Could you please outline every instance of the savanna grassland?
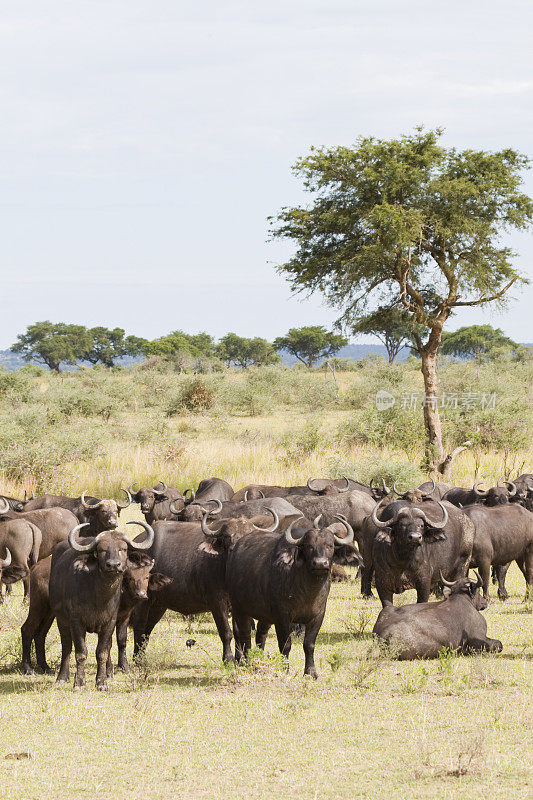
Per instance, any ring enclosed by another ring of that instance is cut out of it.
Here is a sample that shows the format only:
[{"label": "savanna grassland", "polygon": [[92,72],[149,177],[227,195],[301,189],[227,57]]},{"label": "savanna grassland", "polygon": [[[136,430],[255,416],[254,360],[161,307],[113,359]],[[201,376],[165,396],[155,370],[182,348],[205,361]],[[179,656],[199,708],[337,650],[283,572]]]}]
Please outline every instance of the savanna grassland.
[{"label": "savanna grassland", "polygon": [[[128,675],[118,674],[107,693],[94,692],[94,637],[89,636],[88,691],[55,690],[51,676],[24,677],[16,670],[20,659],[19,628],[25,617],[20,584],[0,609],[0,711],[2,722],[0,781],[4,798],[148,798],[346,798],[410,800],[501,795],[524,800],[532,794],[531,692],[533,675],[533,627],[530,605],[524,603],[524,579],[513,564],[507,580],[511,598],[504,604],[494,599],[485,613],[489,635],[503,640],[503,653],[468,658],[445,654],[435,662],[398,663],[372,644],[371,630],[379,610],[378,600],[363,601],[353,570],[350,583],[334,584],[316,651],[319,681],[304,680],[301,640],[295,638],[288,673],[271,634],[264,656],[254,652],[246,668],[223,668],[219,640],[209,615],[188,620],[168,612],[152,635],[145,663]],[[402,396],[423,391],[416,362],[390,367],[378,360],[337,373],[338,387],[328,373],[275,368],[185,376],[159,365],[114,372],[94,370],[57,376],[33,370],[0,375],[2,492],[19,496],[26,490],[78,493],[84,489],[101,496],[114,496],[135,479],[144,484],[163,480],[184,489],[213,474],[239,487],[251,481],[289,484],[315,476],[345,474],[365,480],[382,475],[412,486],[424,478],[421,409],[402,408]],[[440,366],[441,388],[451,393],[477,392],[476,406],[442,409],[448,448],[469,439],[473,446],[455,462],[454,481],[459,484],[532,470],[531,429],[532,364],[503,362],[497,365],[448,364]],[[379,389],[391,392],[398,400],[389,411],[377,412],[373,398]],[[49,635],[50,664],[58,666],[59,639],[55,625]],[[481,408],[481,394],[497,396],[496,408]],[[125,520],[141,518],[137,505],[122,512]],[[414,593],[405,593],[396,602],[412,602]]]}]

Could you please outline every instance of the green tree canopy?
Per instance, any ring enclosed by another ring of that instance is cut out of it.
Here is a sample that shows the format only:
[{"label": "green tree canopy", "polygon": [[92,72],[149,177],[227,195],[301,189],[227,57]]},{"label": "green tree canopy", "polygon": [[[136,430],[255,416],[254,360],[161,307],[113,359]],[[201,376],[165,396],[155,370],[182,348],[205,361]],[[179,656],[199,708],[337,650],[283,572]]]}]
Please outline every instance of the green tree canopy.
[{"label": "green tree canopy", "polygon": [[327,358],[336,354],[348,341],[343,335],[330,332],[323,326],[309,326],[298,328],[291,328],[284,337],[279,337],[273,342],[276,348],[290,353],[311,369],[319,359]]},{"label": "green tree canopy", "polygon": [[[389,363],[393,363],[402,347],[412,344],[414,339],[413,320],[412,315],[406,309],[393,308],[379,308],[366,314],[358,319],[351,327],[352,333],[356,335],[373,335],[383,343],[387,351]],[[417,326],[418,333],[422,334],[422,326]]]},{"label": "green tree canopy", "polygon": [[[514,252],[501,240],[504,232],[529,226],[533,218],[533,201],[521,191],[523,170],[530,164],[526,157],[509,148],[494,152],[446,148],[438,143],[443,130],[427,131],[417,127],[413,133],[396,139],[359,138],[353,147],[314,148],[294,165],[294,173],[303,179],[305,189],[314,196],[308,205],[283,209],[271,222],[272,236],[292,240],[297,246],[294,256],[278,268],[296,291],[322,292],[329,304],[341,310],[340,322],[350,325],[369,309],[402,305],[427,332],[425,336],[414,335],[421,362],[427,398],[438,396],[436,361],[444,325],[456,307],[479,306],[502,300],[512,285],[524,280],[512,263]],[[436,403],[432,401],[424,404],[428,465],[438,469],[444,464],[440,417]]]},{"label": "green tree canopy", "polygon": [[228,366],[233,365],[243,368],[246,368],[251,365],[267,365],[279,362],[280,358],[274,346],[266,340],[260,337],[251,338],[241,337],[231,331],[221,339],[216,348],[216,353]]},{"label": "green tree canopy", "polygon": [[502,331],[489,325],[473,325],[462,327],[453,332],[443,332],[441,350],[443,354],[457,356],[461,358],[472,358],[478,361],[490,360],[504,353],[510,354],[519,350],[520,345],[504,335]]},{"label": "green tree canopy", "polygon": [[112,367],[117,359],[130,355],[134,356],[139,354],[141,346],[142,340],[137,340],[136,337],[125,337],[125,331],[120,328],[109,329],[101,326],[97,326],[87,330],[88,344],[88,348],[82,359],[93,364],[101,363],[107,367]]},{"label": "green tree canopy", "polygon": [[44,364],[54,371],[59,372],[61,363],[74,364],[83,359],[88,351],[90,343],[86,328],[81,325],[75,325],[63,323],[53,323],[49,321],[40,321],[29,326],[24,334],[20,334],[17,341],[11,348],[15,353],[20,353],[25,361],[33,361]]},{"label": "green tree canopy", "polygon": [[202,332],[195,334],[188,334],[180,330],[177,330],[155,340],[145,343],[143,350],[146,356],[159,356],[169,359],[175,356],[179,351],[183,351],[197,357],[201,356],[214,357],[214,340],[209,334]]}]

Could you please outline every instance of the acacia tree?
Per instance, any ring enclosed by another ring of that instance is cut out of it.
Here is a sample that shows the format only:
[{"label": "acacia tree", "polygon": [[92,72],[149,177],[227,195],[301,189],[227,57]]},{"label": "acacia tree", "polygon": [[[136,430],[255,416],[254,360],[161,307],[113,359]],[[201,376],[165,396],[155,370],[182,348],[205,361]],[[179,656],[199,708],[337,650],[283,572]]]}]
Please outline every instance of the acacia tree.
[{"label": "acacia tree", "polygon": [[265,339],[260,337],[249,338],[245,337],[241,337],[234,333],[230,332],[224,336],[216,346],[216,353],[219,358],[226,362],[228,366],[233,364],[244,369],[251,365],[268,365],[278,363],[280,358],[276,351],[274,346]]},{"label": "acacia tree", "polygon": [[402,347],[413,344],[413,324],[412,315],[404,309],[392,308],[379,308],[359,318],[350,329],[354,335],[373,335],[381,341],[385,347],[388,355],[389,363],[393,363]]},{"label": "acacia tree", "polygon": [[428,466],[443,473],[449,469],[449,459],[444,459],[441,424],[437,403],[438,389],[436,363],[444,325],[455,309],[501,301],[513,284],[524,280],[512,263],[513,251],[501,242],[501,234],[510,229],[525,229],[533,220],[533,203],[521,190],[521,172],[530,164],[527,158],[511,149],[492,152],[445,148],[438,143],[443,130],[427,131],[417,127],[413,133],[393,140],[360,137],[354,147],[312,148],[309,155],[297,161],[293,170],[314,198],[308,206],[285,208],[270,222],[273,236],[292,240],[298,245],[295,255],[278,269],[289,279],[295,291],[321,291],[330,305],[343,309],[339,324],[350,325],[370,308],[403,306],[428,333],[414,334],[425,385],[424,419],[427,436],[426,453]]},{"label": "acacia tree", "polygon": [[473,325],[462,327],[453,332],[443,333],[441,349],[443,354],[457,356],[461,358],[471,358],[479,362],[497,357],[503,353],[517,353],[522,347],[507,336],[500,329],[496,329],[489,325]]},{"label": "acacia tree", "polygon": [[302,363],[312,369],[317,360],[334,355],[349,342],[344,336],[328,331],[322,326],[305,326],[300,328],[291,328],[285,336],[276,338],[273,345],[278,349],[288,352],[294,356]]},{"label": "acacia tree", "polygon": [[40,321],[28,326],[26,332],[17,336],[18,340],[12,347],[13,352],[20,353],[25,361],[32,361],[44,364],[49,367],[51,371],[60,372],[60,363],[74,364],[83,359],[89,347],[89,340],[85,326],[62,323],[53,323],[49,321]]}]

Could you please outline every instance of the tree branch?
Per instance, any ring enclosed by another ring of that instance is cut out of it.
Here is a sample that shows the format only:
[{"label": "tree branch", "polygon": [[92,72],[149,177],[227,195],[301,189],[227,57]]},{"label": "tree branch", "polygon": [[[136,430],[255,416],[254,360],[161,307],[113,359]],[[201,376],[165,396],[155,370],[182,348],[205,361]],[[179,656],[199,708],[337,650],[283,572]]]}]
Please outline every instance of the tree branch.
[{"label": "tree branch", "polygon": [[519,277],[518,274],[511,279],[511,281],[497,293],[491,296],[482,298],[478,300],[466,301],[461,301],[457,300],[454,304],[454,306],[475,306],[494,301],[502,297],[505,293]]}]

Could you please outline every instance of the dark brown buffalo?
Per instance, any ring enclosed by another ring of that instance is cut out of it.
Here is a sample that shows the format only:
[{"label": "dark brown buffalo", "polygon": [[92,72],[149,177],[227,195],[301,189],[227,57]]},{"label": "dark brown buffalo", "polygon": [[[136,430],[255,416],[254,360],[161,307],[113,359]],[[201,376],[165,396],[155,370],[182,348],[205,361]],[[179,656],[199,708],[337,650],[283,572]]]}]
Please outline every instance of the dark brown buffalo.
[{"label": "dark brown buffalo", "polygon": [[422,498],[428,498],[436,500],[443,499],[443,498],[447,492],[454,488],[453,484],[444,482],[435,482],[434,479],[421,484],[418,488],[418,491],[422,494]]},{"label": "dark brown buffalo", "polygon": [[344,477],[340,479],[315,479],[309,478],[306,486],[300,485],[287,487],[253,484],[244,487],[234,494],[231,499],[234,502],[243,502],[270,497],[285,497],[290,494],[317,495],[336,495],[340,492],[346,492],[361,485]]},{"label": "dark brown buffalo", "polygon": [[508,503],[503,505],[491,508],[476,504],[462,509],[475,526],[475,533],[471,565],[479,569],[483,582],[483,592],[485,597],[489,598],[490,566],[502,566],[516,561],[525,578],[528,593],[532,591],[533,581],[533,514],[518,504]]},{"label": "dark brown buffalo", "polygon": [[77,537],[78,531],[87,524],[78,525],[69,533],[68,546],[60,545],[52,556],[49,586],[50,609],[56,618],[61,638],[62,651],[61,666],[56,681],[59,685],[68,681],[70,656],[73,642],[76,656],[76,673],[73,688],[85,688],[86,632],[98,633],[96,653],[97,664],[96,689],[105,689],[108,680],[112,677],[109,658],[113,631],[116,625],[121,596],[123,576],[128,567],[135,566],[136,551],[149,549],[155,534],[149,524],[136,522],[146,530],[147,535],[144,542],[131,541],[126,534],[116,530],[105,531],[81,541]]},{"label": "dark brown buffalo", "polygon": [[376,502],[369,494],[357,490],[353,490],[346,493],[334,495],[317,497],[302,495],[288,495],[285,500],[300,511],[308,520],[312,520],[321,514],[324,525],[334,524],[339,515],[345,517],[353,530],[356,542],[360,545],[362,541],[361,537],[362,525],[367,516],[371,514]]},{"label": "dark brown buffalo", "polygon": [[[54,620],[54,615],[50,608],[49,593],[49,583],[52,558],[48,557],[32,568],[30,577],[31,597],[28,616],[21,629],[22,643],[22,671],[29,675],[35,674],[31,662],[31,643],[35,642],[36,663],[41,672],[48,674],[53,673],[46,660],[45,644],[46,636]],[[153,561],[147,554],[133,553],[128,556],[131,563],[124,573],[122,584],[120,601],[116,624],[116,634],[118,650],[118,668],[129,672],[129,666],[126,656],[127,630],[132,611],[136,604],[147,598],[149,592],[156,591],[171,580],[159,573],[152,573]],[[69,545],[65,542],[60,547],[65,550]],[[108,663],[107,672],[111,674],[111,668]]]},{"label": "dark brown buffalo", "polygon": [[30,567],[37,563],[41,540],[41,531],[33,524],[23,519],[14,519],[0,522],[0,584],[10,585],[22,579],[24,586],[24,599],[26,603],[30,590]]},{"label": "dark brown buffalo", "polygon": [[[185,508],[186,503],[186,499],[177,488],[167,486],[163,481],[152,488],[146,486],[134,491],[135,483],[131,484],[127,491],[131,494],[133,501],[140,504],[142,513],[144,514],[146,520],[150,525],[157,520],[176,519],[178,514]],[[170,503],[174,504],[175,512],[170,511]]]},{"label": "dark brown buffalo", "polygon": [[127,497],[126,503],[120,504],[114,500],[106,499],[100,499],[92,497],[87,498],[84,491],[79,498],[47,494],[29,501],[25,505],[25,512],[41,509],[58,508],[65,508],[75,515],[79,523],[86,523],[90,526],[86,534],[94,536],[100,532],[117,528],[120,512],[131,504],[132,499],[129,493],[124,490]]},{"label": "dark brown buffalo", "polygon": [[22,501],[16,498],[10,497],[11,496],[0,495],[0,502],[3,506],[2,500],[8,503],[9,509],[20,512],[24,510],[25,502],[27,501]]},{"label": "dark brown buffalo", "polygon": [[[227,553],[238,538],[244,534],[258,529],[255,524],[263,520],[241,518],[216,521],[217,533],[214,539],[204,517],[201,523],[162,521],[154,523],[155,538],[149,553],[155,561],[154,569],[162,572],[172,578],[172,583],[164,587],[135,611],[133,622],[135,647],[134,653],[137,657],[146,647],[150,634],[167,609],[186,615],[208,612],[212,614],[223,645],[223,660],[232,663],[234,658],[231,648],[232,632],[228,621],[229,605],[225,581],[225,572]],[[277,517],[273,523],[277,526]]]},{"label": "dark brown buffalo", "polygon": [[464,507],[468,505],[476,504],[483,504],[487,506],[494,506],[506,504],[513,500],[517,492],[517,488],[515,484],[509,481],[502,485],[500,478],[496,486],[492,487],[487,490],[480,489],[481,483],[479,482],[475,483],[471,491],[460,487],[454,487],[443,496],[445,500],[455,505]]},{"label": "dark brown buffalo", "polygon": [[367,523],[373,527],[372,559],[375,570],[376,588],[383,606],[392,605],[393,595],[409,588],[415,588],[417,592],[417,602],[424,603],[428,601],[431,590],[439,583],[441,573],[448,580],[456,580],[465,576],[471,555],[474,538],[474,527],[469,518],[453,505],[442,501],[427,501],[413,504],[400,499],[387,505],[380,520],[378,512],[382,502],[377,503]]},{"label": "dark brown buffalo", "polygon": [[[322,526],[318,517],[312,524],[301,518],[291,520],[284,534],[274,533],[268,535],[252,532],[239,538],[234,544],[227,557],[226,582],[232,609],[237,660],[242,660],[251,646],[251,619],[258,619],[256,640],[260,647],[264,647],[269,627],[275,625],[280,652],[288,657],[291,649],[291,631],[295,623],[305,625],[304,643],[305,663],[304,674],[317,678],[314,660],[315,641],[322,623],[330,588],[330,578],[336,542],[346,544],[353,541],[353,532],[345,521],[328,526]],[[212,538],[216,542],[216,532]]]},{"label": "dark brown buffalo", "polygon": [[242,517],[251,518],[263,514],[265,510],[275,512],[281,520],[286,516],[296,514],[298,510],[283,497],[272,497],[263,499],[235,502],[231,501],[209,500],[202,505],[191,503],[183,512],[183,521],[191,522],[195,521],[199,522],[206,514],[222,519]]},{"label": "dark brown buffalo", "polygon": [[462,578],[454,582],[443,581],[445,599],[439,602],[410,604],[396,608],[388,604],[380,613],[372,632],[392,648],[393,655],[401,660],[411,660],[421,658],[437,658],[442,649],[446,648],[464,654],[486,651],[499,653],[502,649],[502,642],[487,637],[487,624],[484,618],[479,612],[486,607],[487,602],[480,594],[481,578],[477,581],[466,578]]}]

